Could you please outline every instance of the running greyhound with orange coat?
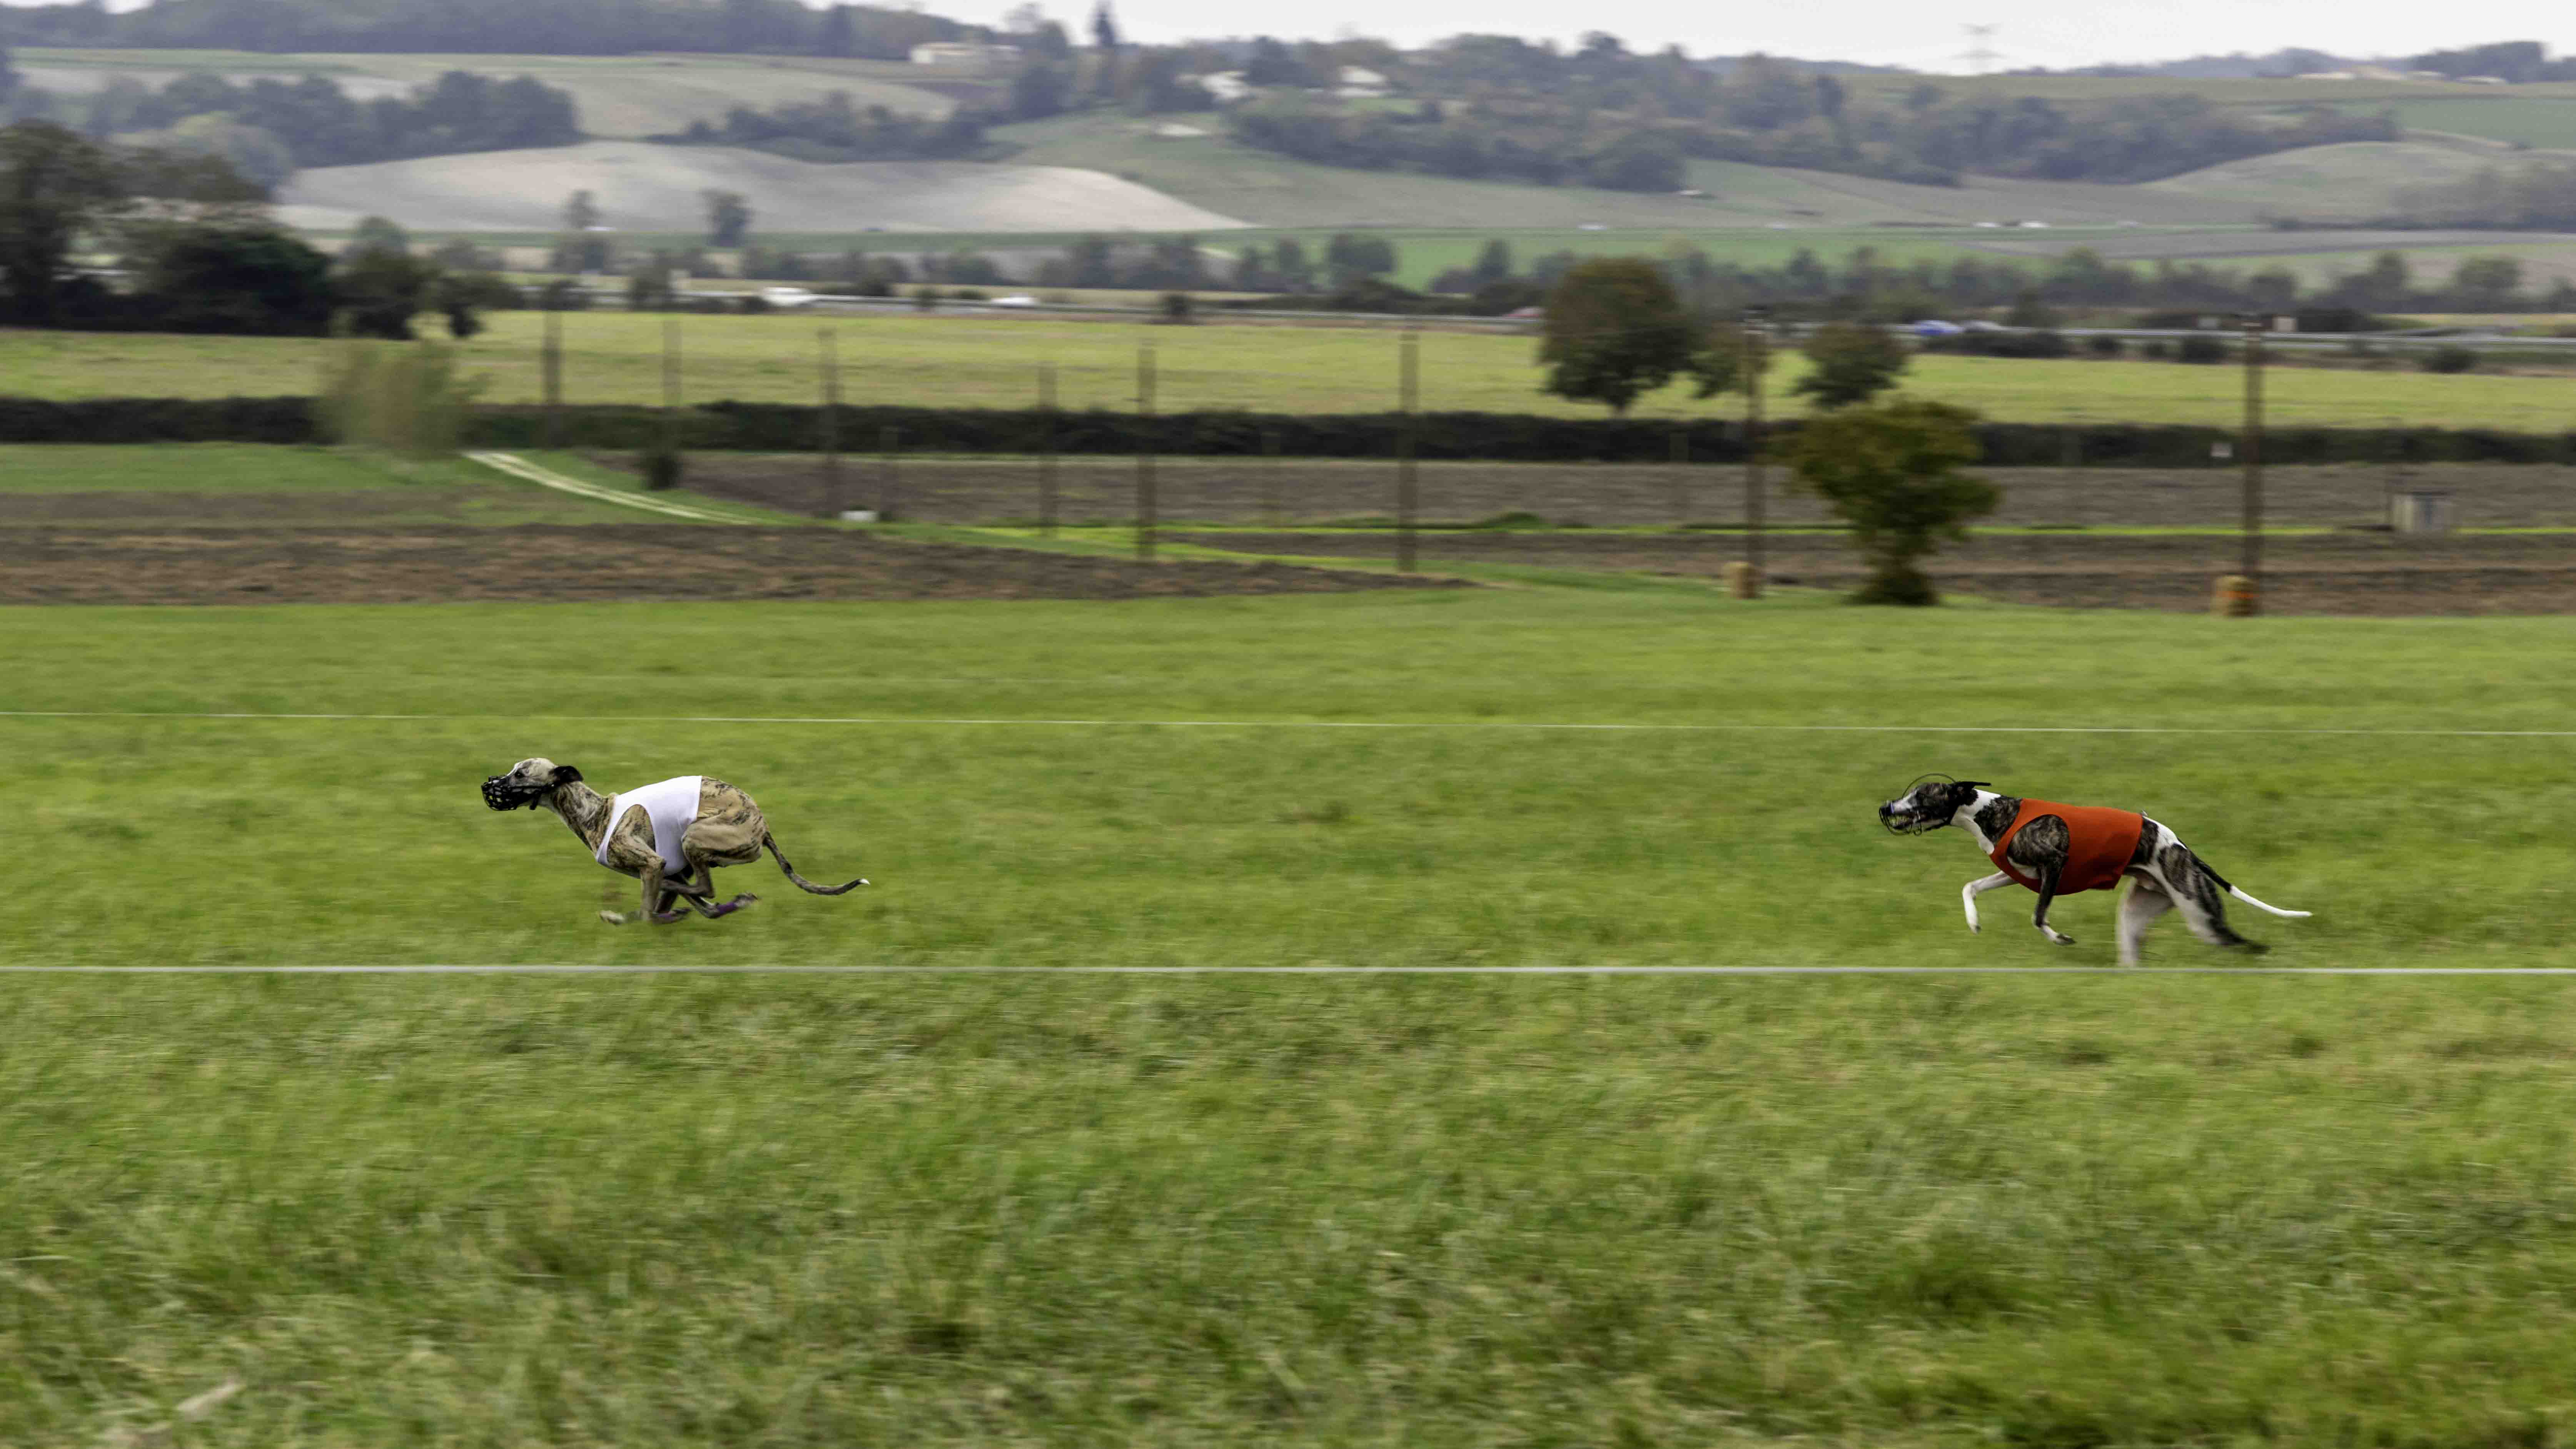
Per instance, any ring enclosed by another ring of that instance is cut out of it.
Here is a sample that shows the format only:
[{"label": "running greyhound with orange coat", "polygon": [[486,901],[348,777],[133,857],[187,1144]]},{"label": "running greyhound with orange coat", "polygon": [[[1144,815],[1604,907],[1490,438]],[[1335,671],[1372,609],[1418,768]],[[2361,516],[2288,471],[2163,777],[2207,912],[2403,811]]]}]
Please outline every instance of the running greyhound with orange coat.
[{"label": "running greyhound with orange coat", "polygon": [[1967,828],[1999,870],[1965,885],[1961,898],[1971,931],[1980,930],[1977,896],[2008,884],[2020,884],[2039,894],[2033,924],[2049,940],[2062,946],[2076,943],[2048,925],[2048,912],[2057,895],[2116,887],[2124,877],[2134,882],[2118,913],[2118,958],[2121,965],[2135,965],[2147,926],[2168,910],[2179,909],[2193,934],[2210,944],[2260,953],[2268,948],[2237,935],[2225,921],[2222,892],[2279,917],[2303,919],[2312,913],[2275,908],[2223,879],[2160,823],[2137,813],[2096,807],[2077,807],[1997,794],[1986,783],[1940,780],[1919,784],[1879,808],[1880,823],[1897,834],[1919,834],[1955,825]]}]

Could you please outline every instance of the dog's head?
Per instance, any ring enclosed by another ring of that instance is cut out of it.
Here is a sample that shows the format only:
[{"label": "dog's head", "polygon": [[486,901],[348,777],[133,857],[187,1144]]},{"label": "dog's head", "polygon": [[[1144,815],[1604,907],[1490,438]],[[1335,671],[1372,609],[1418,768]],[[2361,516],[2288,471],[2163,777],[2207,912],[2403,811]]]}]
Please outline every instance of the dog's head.
[{"label": "dog's head", "polygon": [[1961,812],[1974,805],[1979,790],[1989,788],[1989,782],[1963,782],[1941,777],[1929,777],[1912,785],[1903,795],[1880,806],[1877,814],[1881,825],[1897,835],[1923,833],[1953,825]]},{"label": "dog's head", "polygon": [[487,778],[480,787],[487,804],[495,812],[538,807],[556,789],[583,779],[579,770],[570,766],[562,766],[541,757],[521,760],[505,774]]}]

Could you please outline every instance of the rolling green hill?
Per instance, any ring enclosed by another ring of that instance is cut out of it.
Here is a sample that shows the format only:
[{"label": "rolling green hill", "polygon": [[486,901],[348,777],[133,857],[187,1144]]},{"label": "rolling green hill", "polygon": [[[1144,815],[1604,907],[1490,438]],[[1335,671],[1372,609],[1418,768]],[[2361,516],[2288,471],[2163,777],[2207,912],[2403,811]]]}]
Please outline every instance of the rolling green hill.
[{"label": "rolling green hill", "polygon": [[[492,75],[533,74],[574,94],[585,130],[613,145],[307,171],[288,190],[289,221],[327,231],[379,210],[425,232],[543,233],[572,188],[600,190],[622,232],[691,234],[700,226],[697,190],[714,187],[752,192],[762,234],[774,242],[829,251],[878,229],[948,245],[1024,246],[1035,232],[1220,230],[1233,223],[1312,236],[1357,228],[1407,231],[1402,280],[1418,286],[1499,235],[1520,251],[1641,252],[1684,238],[1730,259],[1776,263],[1803,246],[1833,256],[1870,244],[1892,260],[1970,254],[2045,257],[2086,245],[2114,258],[2276,259],[2313,278],[2348,268],[2379,247],[2396,247],[2443,271],[2469,248],[2513,253],[2545,279],[2568,273],[2557,241],[2487,233],[2274,233],[2254,229],[2276,215],[2345,226],[2404,214],[2409,195],[2519,158],[2576,156],[2576,108],[2576,87],[2050,77],[1929,78],[1952,95],[2042,94],[2063,102],[2186,92],[2223,105],[2257,107],[2314,102],[2397,107],[2409,140],[2314,147],[2240,161],[2133,187],[1973,177],[1958,187],[1911,185],[1825,172],[1703,160],[1689,163],[1689,195],[1604,191],[1321,166],[1235,144],[1214,113],[1153,118],[1094,112],[995,128],[997,167],[961,163],[812,168],[742,152],[644,147],[631,139],[716,117],[733,104],[770,106],[848,89],[859,102],[927,116],[992,97],[994,87],[889,62],[711,55],[604,57],[333,54],[21,49],[18,60],[38,86],[90,90],[120,75],[157,83],[177,74],[330,75],[359,96],[395,93],[454,67]],[[1915,84],[1920,77],[1853,77],[1860,91]]]},{"label": "rolling green hill", "polygon": [[[2261,208],[2243,199],[2143,194],[2137,188],[1979,179],[1960,187],[1918,186],[1822,172],[1705,161],[1692,163],[1689,181],[1700,197],[1548,187],[1322,166],[1235,144],[1216,115],[1172,117],[1149,124],[1127,116],[1090,114],[998,128],[994,137],[1013,148],[1016,162],[1105,170],[1219,212],[1268,226],[1499,228],[1605,226],[1683,229],[1805,225],[1950,224],[2029,218],[2064,224],[2129,220],[2212,225],[2254,222]],[[1176,123],[1207,134],[1173,138],[1156,135],[1159,126]]]},{"label": "rolling green hill", "polygon": [[2408,193],[2422,188],[2457,183],[2498,165],[2507,153],[2420,140],[2389,143],[2355,143],[2307,148],[2233,162],[2146,184],[2141,191],[2202,204],[2234,204],[2253,208],[2268,216],[2292,216],[2311,221],[2361,221],[2403,214]]}]

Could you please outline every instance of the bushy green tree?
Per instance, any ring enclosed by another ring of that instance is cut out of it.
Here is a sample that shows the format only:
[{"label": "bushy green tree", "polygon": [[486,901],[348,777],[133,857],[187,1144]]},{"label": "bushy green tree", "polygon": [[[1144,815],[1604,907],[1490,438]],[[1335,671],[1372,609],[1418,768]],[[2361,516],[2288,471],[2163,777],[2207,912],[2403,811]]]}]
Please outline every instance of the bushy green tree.
[{"label": "bushy green tree", "polygon": [[350,240],[342,252],[344,260],[379,252],[396,255],[409,255],[411,242],[407,231],[394,221],[379,215],[371,215],[361,219],[354,229]]},{"label": "bushy green tree", "polygon": [[2450,285],[2454,297],[2466,310],[2491,311],[2512,306],[2517,301],[2522,281],[2522,266],[2518,260],[2507,256],[2490,256],[2464,259],[2454,270]]},{"label": "bushy green tree", "polygon": [[1793,386],[1793,392],[1811,398],[1819,408],[1830,410],[1862,403],[1895,385],[1899,376],[1910,366],[1911,352],[1901,340],[1883,328],[1839,322],[1817,328],[1802,349],[1810,363],[1809,373]]},{"label": "bushy green tree", "polygon": [[1699,338],[1662,270],[1649,260],[1636,257],[1611,257],[1586,260],[1569,269],[1547,296],[1539,358],[1547,370],[1542,390],[1568,399],[1603,403],[1621,415],[1643,394],[1662,387],[1691,365]]},{"label": "bushy green tree", "polygon": [[1966,521],[1992,512],[2001,498],[1993,484],[1961,471],[1980,456],[1974,428],[1978,415],[1967,409],[1919,399],[1898,398],[1873,406],[1847,408],[1806,422],[1788,451],[1794,476],[1850,525],[1852,544],[1868,564],[1871,576],[1853,596],[1856,603],[1926,605],[1937,602],[1937,592],[1919,565],[1944,540],[1964,539]]},{"label": "bushy green tree", "polygon": [[749,234],[753,220],[753,211],[742,193],[726,190],[709,189],[701,193],[707,212],[709,245],[718,248],[734,248],[742,246]]},{"label": "bushy green tree", "polygon": [[256,335],[322,335],[328,331],[337,297],[329,258],[292,235],[267,225],[168,224],[151,229],[127,255],[136,290],[153,311],[154,325],[169,331]]},{"label": "bushy green tree", "polygon": [[1348,233],[1337,233],[1328,240],[1325,251],[1325,265],[1333,284],[1341,285],[1367,277],[1381,277],[1395,272],[1400,264],[1394,244],[1383,237]]},{"label": "bushy green tree", "polygon": [[21,325],[44,325],[57,314],[57,291],[67,277],[71,252],[77,238],[120,214],[130,202],[130,190],[117,158],[110,151],[62,127],[42,122],[22,122],[0,129],[0,318]]}]

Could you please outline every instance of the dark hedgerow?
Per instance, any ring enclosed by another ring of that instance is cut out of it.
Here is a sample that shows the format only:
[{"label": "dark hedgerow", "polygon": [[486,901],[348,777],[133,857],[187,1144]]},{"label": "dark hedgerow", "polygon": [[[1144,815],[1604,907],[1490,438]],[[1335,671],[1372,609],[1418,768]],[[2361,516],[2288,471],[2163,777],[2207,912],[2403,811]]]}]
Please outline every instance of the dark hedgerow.
[{"label": "dark hedgerow", "polygon": [[[844,406],[839,415],[842,438],[875,437],[886,427],[900,429],[909,449],[962,454],[1036,454],[1049,444],[1066,454],[1124,455],[1148,439],[1159,453],[1196,456],[1261,456],[1271,435],[1282,457],[1391,459],[1401,419],[1393,414],[1283,414],[1184,411],[1144,419],[1128,412],[973,409]],[[308,398],[46,400],[0,396],[0,443],[236,442],[302,444],[325,441]],[[1463,413],[1421,414],[1418,456],[1428,460],[1664,463],[1674,455],[1671,421]],[[2365,462],[2576,462],[2576,435],[2426,427],[2362,429],[2284,427],[2267,434],[2265,459],[2282,464]],[[2069,455],[2069,438],[2087,467],[2206,467],[2212,441],[2235,438],[2235,429],[2163,424],[2028,424],[1980,423],[1980,467],[2059,467]],[[677,445],[686,450],[798,453],[816,450],[821,433],[819,408],[792,404],[720,402],[680,410]],[[624,452],[649,451],[665,437],[662,410],[650,406],[586,405],[562,409],[564,445]],[[465,422],[465,444],[475,448],[527,449],[546,445],[546,409],[529,405],[478,405]],[[1681,428],[1690,459],[1711,465],[1743,462],[1741,426],[1712,416]],[[1794,417],[1770,425],[1783,444],[1801,425]]]}]

